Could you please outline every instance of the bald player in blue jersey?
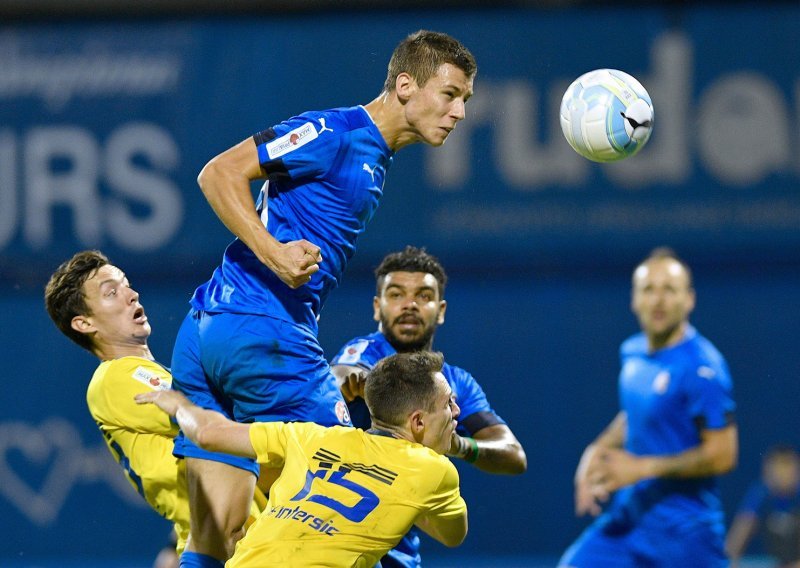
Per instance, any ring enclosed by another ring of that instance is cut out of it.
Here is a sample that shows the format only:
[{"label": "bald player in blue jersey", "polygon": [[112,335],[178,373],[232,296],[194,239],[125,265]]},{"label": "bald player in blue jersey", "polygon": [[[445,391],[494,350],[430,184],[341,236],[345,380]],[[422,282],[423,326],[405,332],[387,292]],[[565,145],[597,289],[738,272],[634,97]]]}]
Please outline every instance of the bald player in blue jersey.
[{"label": "bald player in blue jersey", "polygon": [[[465,104],[472,94],[477,63],[464,45],[446,34],[421,30],[407,37],[393,51],[382,93],[367,105],[304,113],[261,131],[212,159],[201,172],[197,182],[216,214],[236,236],[210,280],[197,289],[191,301],[191,309],[179,331],[172,360],[173,386],[200,407],[219,411],[237,422],[278,421],[313,421],[323,425],[350,424],[347,409],[317,338],[317,320],[327,296],[338,284],[358,238],[376,210],[394,152],[417,141],[439,147],[465,115]],[[175,441],[175,454],[186,457],[192,520],[190,541],[181,559],[181,566],[219,566],[232,555],[236,541],[240,538],[259,469],[254,460],[205,451],[181,435]],[[252,197],[250,183],[258,179],[267,179],[256,201]]]},{"label": "bald player in blue jersey", "polygon": [[[636,568],[644,567],[713,568],[729,565],[724,553],[724,520],[717,477],[735,468],[738,452],[738,433],[733,417],[735,407],[728,367],[721,353],[687,321],[696,303],[690,268],[668,248],[654,250],[633,272],[632,307],[643,331],[622,343],[619,383],[621,411],[599,437],[585,449],[575,476],[576,513],[601,515],[561,557],[560,567],[589,568],[595,567]],[[601,505],[613,494],[610,502],[601,514]]]},{"label": "bald player in blue jersey", "polygon": [[[423,249],[408,246],[404,250],[388,254],[376,269],[376,295],[373,300],[373,316],[379,325],[377,332],[353,339],[344,345],[331,362],[333,371],[340,382],[354,426],[364,429],[370,428],[370,415],[364,397],[365,375],[381,360],[398,352],[430,351],[437,326],[444,323],[447,304],[443,296],[448,277],[438,260]],[[522,446],[506,423],[492,409],[482,388],[470,373],[458,367],[444,363],[442,371],[451,388],[461,412],[457,429],[453,434],[448,455],[462,459],[489,473],[504,474],[522,474],[527,468],[526,456]],[[414,527],[381,561],[382,568],[421,566],[419,531]]]}]

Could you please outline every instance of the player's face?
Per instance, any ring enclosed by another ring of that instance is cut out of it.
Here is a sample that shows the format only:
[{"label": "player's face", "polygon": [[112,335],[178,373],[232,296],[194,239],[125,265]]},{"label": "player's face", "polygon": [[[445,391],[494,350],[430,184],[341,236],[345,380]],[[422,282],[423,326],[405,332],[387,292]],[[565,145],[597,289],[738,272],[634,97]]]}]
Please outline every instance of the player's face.
[{"label": "player's face", "polygon": [[473,92],[473,77],[467,77],[461,69],[449,63],[441,66],[435,75],[428,80],[424,86],[414,89],[405,106],[406,119],[418,138],[433,146],[441,146],[457,123],[465,117],[465,105]]},{"label": "player's face", "polygon": [[633,275],[632,309],[637,316],[641,327],[650,340],[651,345],[665,346],[672,343],[680,338],[683,331],[683,326],[694,307],[695,301],[694,293],[689,284],[689,276],[681,264],[673,259],[666,258],[651,261],[639,266]]},{"label": "player's face", "polygon": [[379,322],[379,329],[398,352],[407,352],[430,348],[436,327],[444,322],[446,302],[439,297],[438,282],[432,274],[419,272],[406,272],[399,271],[389,273],[385,276],[379,296],[373,299],[374,319]]},{"label": "player's face", "polygon": [[151,328],[144,310],[139,301],[139,294],[132,289],[124,273],[118,268],[112,265],[105,265],[86,281],[83,288],[87,305],[92,315],[85,318],[90,326],[90,331],[95,333],[95,341],[113,345],[144,345],[151,332]]},{"label": "player's face", "polygon": [[423,445],[429,447],[438,453],[444,454],[450,449],[452,436],[457,426],[457,419],[460,414],[460,409],[457,404],[449,384],[441,372],[436,372],[436,378],[438,385],[435,404],[432,411],[425,414],[426,426],[422,441]]}]

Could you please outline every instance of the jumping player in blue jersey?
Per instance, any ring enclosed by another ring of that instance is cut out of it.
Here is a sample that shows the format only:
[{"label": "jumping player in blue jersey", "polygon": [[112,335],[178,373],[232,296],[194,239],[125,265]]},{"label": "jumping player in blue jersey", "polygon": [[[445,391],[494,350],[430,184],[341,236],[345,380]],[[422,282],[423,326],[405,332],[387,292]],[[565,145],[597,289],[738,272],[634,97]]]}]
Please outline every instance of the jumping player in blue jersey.
[{"label": "jumping player in blue jersey", "polygon": [[[397,150],[418,141],[439,147],[465,115],[465,104],[472,94],[477,63],[463,44],[445,34],[423,30],[406,37],[393,52],[382,92],[369,104],[301,114],[261,131],[212,159],[202,170],[197,181],[216,214],[236,236],[210,280],[195,290],[190,311],[178,333],[172,363],[174,386],[200,407],[216,410],[237,421],[313,421],[323,425],[350,424],[346,406],[317,339],[317,319],[328,294],[337,286],[358,239],[377,208],[387,171]],[[232,555],[235,543],[241,537],[258,472],[256,461],[203,451],[181,435],[175,441],[175,454],[186,457],[192,517],[191,537],[181,566],[219,566]],[[252,199],[250,182],[267,179],[257,200]]]},{"label": "jumping player in blue jersey", "polygon": [[[654,250],[633,272],[631,305],[643,331],[622,343],[619,391],[621,410],[607,428],[584,451],[575,476],[576,513],[600,516],[563,555],[559,566],[579,568],[608,567],[716,568],[729,565],[724,553],[724,519],[716,477],[735,468],[738,454],[738,434],[733,419],[734,408],[731,379],[723,355],[687,321],[696,303],[690,268],[668,248]],[[601,515],[601,507],[610,496],[611,500]]]},{"label": "jumping player in blue jersey", "polygon": [[[374,319],[379,323],[378,331],[369,335],[355,338],[344,345],[332,361],[332,368],[340,383],[354,426],[365,429],[370,428],[370,416],[364,400],[365,376],[380,360],[398,352],[413,352],[431,349],[436,328],[444,322],[446,307],[444,292],[447,279],[444,269],[437,259],[422,249],[409,246],[402,251],[386,255],[376,270],[376,295],[373,300]],[[526,470],[526,455],[521,445],[505,422],[494,412],[478,382],[465,370],[445,363],[442,370],[461,409],[457,430],[453,433],[449,455],[466,460],[485,472],[501,474],[520,474]],[[419,530],[414,528],[380,561],[383,568],[421,566]]]}]

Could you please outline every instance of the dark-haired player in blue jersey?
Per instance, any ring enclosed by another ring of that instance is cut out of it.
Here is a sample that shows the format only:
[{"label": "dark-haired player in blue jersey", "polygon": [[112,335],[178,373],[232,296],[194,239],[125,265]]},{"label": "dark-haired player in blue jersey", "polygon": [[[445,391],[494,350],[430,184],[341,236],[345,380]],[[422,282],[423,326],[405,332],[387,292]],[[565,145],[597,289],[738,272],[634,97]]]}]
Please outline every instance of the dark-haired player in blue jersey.
[{"label": "dark-haired player in blue jersey", "polygon": [[[379,324],[378,332],[354,339],[345,344],[332,361],[332,369],[340,382],[354,426],[365,429],[370,427],[370,416],[363,396],[365,376],[380,360],[396,353],[430,350],[437,326],[444,323],[446,306],[444,295],[447,278],[444,269],[437,259],[422,249],[409,246],[402,251],[386,255],[376,270],[376,295],[373,300],[374,318]],[[466,460],[486,472],[502,474],[521,474],[527,469],[526,455],[521,445],[505,422],[494,412],[478,382],[465,370],[445,363],[442,370],[461,409],[457,430],[453,434],[449,455]],[[413,529],[380,561],[383,568],[420,566],[421,561],[418,529]]]},{"label": "dark-haired player in blue jersey", "polygon": [[[347,409],[317,339],[317,319],[328,294],[337,286],[358,239],[376,210],[394,152],[417,141],[439,147],[465,115],[465,104],[472,94],[477,63],[464,45],[446,34],[422,30],[407,37],[393,50],[383,91],[369,104],[301,114],[264,130],[213,158],[203,169],[197,181],[216,214],[236,236],[210,280],[195,290],[190,311],[179,331],[172,362],[174,386],[199,406],[219,411],[237,421],[313,421],[323,425],[350,424]],[[235,543],[241,536],[258,469],[256,461],[206,452],[179,435],[175,444],[175,454],[186,457],[192,518],[191,535],[181,566],[219,566],[232,555]],[[267,179],[257,200],[252,199],[250,182],[257,179]]]},{"label": "dark-haired player in blue jersey", "polygon": [[[633,272],[631,305],[643,331],[622,343],[619,385],[621,410],[599,437],[585,449],[575,476],[576,513],[601,515],[561,557],[561,567],[590,568],[594,567],[637,568],[641,567],[708,568],[728,566],[724,551],[724,517],[716,478],[734,468],[738,457],[738,433],[733,420],[734,404],[728,367],[721,353],[687,321],[696,303],[690,268],[668,248],[654,250]],[[601,514],[601,506],[613,494],[610,502]]]}]

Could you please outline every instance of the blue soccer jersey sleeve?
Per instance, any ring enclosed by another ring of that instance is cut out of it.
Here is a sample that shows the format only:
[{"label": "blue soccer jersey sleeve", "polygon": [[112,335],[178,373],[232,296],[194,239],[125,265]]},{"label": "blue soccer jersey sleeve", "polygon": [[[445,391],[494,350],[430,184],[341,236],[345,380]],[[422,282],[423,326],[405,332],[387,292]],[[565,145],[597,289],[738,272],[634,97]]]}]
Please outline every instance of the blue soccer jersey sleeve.
[{"label": "blue soccer jersey sleeve", "polygon": [[686,391],[688,396],[689,412],[700,428],[719,429],[729,425],[732,421],[735,408],[735,404],[731,395],[732,385],[730,375],[724,360],[714,347],[700,336],[696,343],[688,346],[698,351],[692,365],[686,369],[687,377]]},{"label": "blue soccer jersey sleeve", "polygon": [[305,239],[319,246],[323,260],[310,282],[295,289],[289,288],[273,273],[238,239],[227,248],[222,263],[210,280],[197,289],[192,304],[195,309],[208,311],[268,315],[316,329],[316,320],[329,293],[338,286],[347,263],[355,252],[357,241],[376,211],[393,154],[366,110],[359,106],[303,113],[253,135],[260,164],[268,179],[256,201],[256,210],[267,230],[279,243]]},{"label": "blue soccer jersey sleeve", "polygon": [[[488,426],[505,423],[492,409],[482,388],[470,373],[460,368],[445,363],[442,371],[452,389],[461,410],[457,432],[463,436],[471,436],[480,430]],[[397,352],[379,331],[367,336],[355,338],[343,346],[331,362],[331,365],[344,365],[357,367],[369,371],[382,359]],[[369,416],[362,398],[348,404],[354,425],[363,428],[370,425],[361,419],[357,424],[358,417]]]}]

